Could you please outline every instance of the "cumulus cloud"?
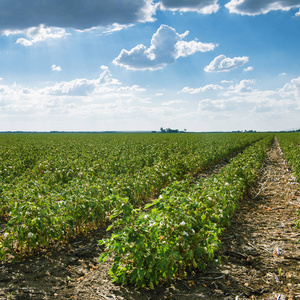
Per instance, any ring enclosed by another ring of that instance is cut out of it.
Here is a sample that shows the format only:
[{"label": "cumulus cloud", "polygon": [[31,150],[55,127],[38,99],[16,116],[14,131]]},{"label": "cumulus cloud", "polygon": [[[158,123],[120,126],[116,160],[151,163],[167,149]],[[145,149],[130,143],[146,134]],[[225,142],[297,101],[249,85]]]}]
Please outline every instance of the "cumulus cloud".
[{"label": "cumulus cloud", "polygon": [[239,57],[229,58],[224,55],[219,55],[207,66],[203,69],[207,72],[227,72],[235,69],[242,66],[247,63],[249,62],[249,58],[245,56],[241,57]]},{"label": "cumulus cloud", "polygon": [[51,27],[70,28],[83,30],[94,27],[104,27],[112,25],[116,23],[123,25],[141,22],[154,21],[153,16],[156,10],[156,6],[152,0],[111,0],[107,1],[91,0],[35,0],[0,0],[0,32],[6,30],[22,30],[27,28],[36,27],[43,23],[47,27]]},{"label": "cumulus cloud", "polygon": [[237,105],[238,104],[234,101],[227,100],[223,99],[214,100],[210,99],[204,99],[200,101],[198,105],[198,110],[201,111],[211,111],[218,112],[222,111],[222,112],[227,110],[228,112],[229,110],[232,111]]},{"label": "cumulus cloud", "polygon": [[153,36],[151,40],[151,45],[148,49],[144,44],[140,44],[128,51],[128,50],[123,49],[117,58],[113,62],[114,64],[122,66],[128,69],[139,70],[155,70],[163,68],[168,64],[173,63],[180,57],[185,57],[200,51],[201,52],[212,51],[217,45],[210,43],[202,43],[194,40],[189,42],[182,40],[188,35],[188,31],[182,34],[178,34],[175,29],[166,25],[162,25]]},{"label": "cumulus cloud", "polygon": [[255,80],[245,79],[247,80],[241,80],[240,83],[236,84],[237,85],[232,85],[229,87],[230,93],[242,93],[251,92],[253,89],[252,85],[253,86],[255,84]]},{"label": "cumulus cloud", "polygon": [[[265,14],[271,11],[277,10],[288,11],[294,8],[300,8],[300,0],[261,0],[257,1],[249,0],[232,0],[224,6],[227,7],[231,13],[234,13],[244,15],[254,15]],[[295,14],[298,15],[299,13]]]},{"label": "cumulus cloud", "polygon": [[161,0],[160,3],[160,9],[165,10],[177,11],[186,12],[193,11],[202,14],[209,14],[217,12],[219,9],[219,5],[217,4],[218,0],[187,0],[183,1],[165,0]]},{"label": "cumulus cloud", "polygon": [[[25,87],[17,84],[9,85],[0,84],[0,113],[1,127],[5,118],[18,119],[17,115],[24,121],[27,116],[34,116],[35,121],[41,116],[47,116],[47,120],[53,116],[58,120],[58,116],[62,116],[64,120],[75,115],[79,118],[108,115],[115,117],[115,113],[134,111],[137,105],[144,106],[149,105],[149,101],[145,97],[141,97],[141,93],[146,90],[136,85],[130,86],[122,85],[117,79],[113,78],[109,70],[105,69],[98,78],[94,79],[81,78],[69,81],[61,82],[41,88]],[[35,128],[41,129],[45,120],[42,117],[40,125],[35,124]],[[6,130],[13,130],[6,127]],[[25,127],[20,127],[23,131]],[[29,122],[32,118],[28,117]],[[74,124],[76,128],[76,121]]]},{"label": "cumulus cloud", "polygon": [[269,125],[262,130],[273,130],[281,127],[275,127],[281,122],[293,124],[292,128],[297,124],[300,107],[300,76],[292,80],[279,90],[259,90],[253,88],[255,80],[243,80],[238,83],[231,86],[214,98],[205,98],[199,101],[198,107],[198,111],[209,118],[213,118],[217,122],[221,119],[235,120],[237,128],[233,126],[234,131],[241,126],[244,121],[246,125],[252,124],[252,129],[257,128],[258,124],[263,127]]},{"label": "cumulus cloud", "polygon": [[300,77],[292,79],[289,83],[285,84],[283,88],[279,90],[281,95],[284,97],[291,96],[291,95],[295,97],[300,98]]},{"label": "cumulus cloud", "polygon": [[180,91],[183,93],[196,94],[201,92],[205,92],[211,90],[222,90],[223,88],[223,87],[219,85],[210,84],[202,87],[197,88],[193,88],[185,87]]},{"label": "cumulus cloud", "polygon": [[101,95],[101,97],[109,98],[113,98],[116,94],[116,93],[124,95],[129,94],[136,92],[142,92],[146,90],[137,85],[129,86],[123,86],[120,81],[115,78],[113,78],[111,73],[105,65],[100,67],[103,71],[97,79],[78,78],[70,81],[63,81],[51,86],[45,88],[40,90],[40,93],[44,95],[56,96],[60,96],[85,97],[96,97],[97,95]]},{"label": "cumulus cloud", "polygon": [[61,82],[49,87],[45,88],[42,92],[45,94],[59,96],[88,96],[100,89],[109,90],[108,86],[115,85],[120,85],[121,83],[116,79],[112,78],[111,72],[103,66],[99,67],[104,71],[100,74],[99,78],[95,79],[78,78],[71,81],[65,81]]},{"label": "cumulus cloud", "polygon": [[62,71],[62,68],[60,66],[52,65],[51,68],[52,71],[57,71],[58,72]]},{"label": "cumulus cloud", "polygon": [[[300,101],[300,77],[291,80],[279,90],[259,90],[253,88],[254,81],[248,79],[229,86],[224,87],[218,95],[199,97],[195,95],[165,93],[163,99],[155,98],[157,91],[146,90],[138,86],[127,86],[122,84],[110,74],[109,69],[103,66],[100,78],[90,79],[85,78],[54,84],[48,84],[43,88],[28,87],[16,84],[7,85],[0,80],[0,125],[3,130],[118,130],[136,130],[139,123],[139,130],[152,130],[163,121],[175,129],[178,124],[190,131],[201,131],[249,129],[264,130],[278,130],[297,127],[299,123]],[[193,101],[188,100],[194,97]]]}]

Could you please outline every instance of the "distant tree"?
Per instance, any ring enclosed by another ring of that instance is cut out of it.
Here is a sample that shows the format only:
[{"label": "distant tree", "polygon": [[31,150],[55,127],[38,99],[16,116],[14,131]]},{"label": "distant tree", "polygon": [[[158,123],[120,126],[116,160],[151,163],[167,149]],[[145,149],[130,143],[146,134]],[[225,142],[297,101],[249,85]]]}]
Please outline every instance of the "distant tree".
[{"label": "distant tree", "polygon": [[161,133],[179,133],[179,130],[178,129],[174,129],[168,128],[164,129],[162,126],[160,129]]},{"label": "distant tree", "polygon": [[166,132],[171,133],[177,133],[180,131],[177,129],[172,129],[168,128],[167,127]]}]

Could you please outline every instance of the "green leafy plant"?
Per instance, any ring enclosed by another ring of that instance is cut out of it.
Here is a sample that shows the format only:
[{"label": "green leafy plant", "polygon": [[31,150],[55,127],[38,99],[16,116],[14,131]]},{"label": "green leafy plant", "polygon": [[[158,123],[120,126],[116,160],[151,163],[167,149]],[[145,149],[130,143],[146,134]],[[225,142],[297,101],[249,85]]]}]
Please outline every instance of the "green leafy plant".
[{"label": "green leafy plant", "polygon": [[220,245],[220,236],[225,226],[230,225],[230,219],[238,206],[238,202],[242,199],[253,181],[266,155],[266,149],[270,144],[272,137],[268,137],[248,148],[241,154],[231,160],[230,164],[223,168],[221,172],[195,185],[188,180],[180,182],[173,182],[162,192],[161,196],[143,209],[134,209],[126,198],[121,201],[122,205],[115,210],[111,218],[117,218],[109,229],[116,229],[111,237],[99,242],[107,248],[100,258],[103,263],[109,255],[113,256],[114,261],[110,274],[115,282],[124,284],[129,283],[139,286],[148,286],[152,288],[156,284],[185,276],[187,271],[196,268],[204,270],[209,263],[219,262],[219,258],[215,259],[214,254]]},{"label": "green leafy plant", "polygon": [[194,174],[226,158],[231,157],[267,135],[262,133],[248,134],[130,134],[58,134],[0,134],[0,217],[7,222],[4,231],[0,236],[0,259],[12,258],[18,259],[54,243],[65,242],[71,237],[80,233],[85,233],[98,226],[104,226],[116,207],[126,199],[132,207],[131,213],[162,193],[163,189],[189,177]]}]

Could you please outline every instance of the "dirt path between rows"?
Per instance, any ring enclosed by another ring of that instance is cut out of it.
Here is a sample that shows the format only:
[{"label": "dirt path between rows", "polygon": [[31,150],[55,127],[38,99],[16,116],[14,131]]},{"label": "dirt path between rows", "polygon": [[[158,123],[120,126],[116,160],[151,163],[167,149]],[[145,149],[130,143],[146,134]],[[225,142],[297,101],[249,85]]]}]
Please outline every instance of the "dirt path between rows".
[{"label": "dirt path between rows", "polygon": [[268,153],[268,157],[263,167],[256,187],[252,192],[251,197],[243,202],[223,240],[222,254],[229,257],[219,269],[226,275],[229,286],[225,289],[223,284],[221,290],[238,299],[280,299],[300,299],[300,246],[297,242],[300,238],[300,230],[294,227],[300,203],[299,185],[290,171],[276,140]]},{"label": "dirt path between rows", "polygon": [[226,274],[227,288],[222,285],[222,291],[238,299],[300,299],[300,245],[298,241],[300,237],[300,229],[295,228],[295,221],[298,217],[297,212],[300,208],[300,196],[299,185],[288,167],[278,143],[276,137],[263,167],[256,186],[251,192],[251,196],[243,202],[223,240],[222,255],[228,257],[220,268],[221,273]]},{"label": "dirt path between rows", "polygon": [[170,285],[158,287],[153,290],[141,289],[137,290],[132,287],[117,286],[111,282],[108,272],[111,263],[99,264],[98,259],[102,250],[97,244],[97,240],[101,239],[105,234],[105,229],[99,229],[93,232],[88,236],[76,238],[64,247],[56,247],[22,262],[0,264],[0,300],[9,299],[87,299],[114,300],[129,299],[133,300],[160,299],[225,299],[229,300],[250,299],[300,299],[300,246],[297,242],[300,238],[300,229],[295,228],[295,222],[300,205],[300,196],[299,185],[289,170],[278,144],[275,140],[262,169],[256,185],[251,191],[250,196],[242,202],[240,207],[232,221],[232,226],[226,230],[222,238],[222,247],[219,253],[223,259],[220,266],[209,269],[207,274],[190,274],[188,278],[175,282]]}]

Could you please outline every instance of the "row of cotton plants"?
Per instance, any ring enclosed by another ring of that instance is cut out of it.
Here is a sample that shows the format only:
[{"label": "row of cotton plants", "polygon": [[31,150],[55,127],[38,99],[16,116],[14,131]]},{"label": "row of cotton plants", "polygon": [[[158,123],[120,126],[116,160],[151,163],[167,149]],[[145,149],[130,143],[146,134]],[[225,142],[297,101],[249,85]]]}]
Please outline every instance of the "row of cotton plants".
[{"label": "row of cotton plants", "polygon": [[239,201],[243,199],[250,186],[255,180],[258,172],[266,155],[266,150],[270,146],[273,136],[269,135],[262,140],[249,147],[242,153],[231,159],[230,163],[223,168],[218,174],[196,183],[189,179],[178,182],[174,182],[165,189],[157,200],[141,209],[135,209],[126,198],[122,199],[111,199],[118,204],[111,218],[115,220],[109,229],[114,231],[110,238],[102,240],[100,244],[105,245],[105,251],[99,260],[103,262],[109,257],[114,260],[110,273],[115,282],[124,284],[129,283],[139,286],[148,286],[152,289],[155,284],[186,276],[187,272],[195,268],[204,270],[209,263],[218,263],[220,259],[215,257],[215,253],[220,245],[220,237],[224,228],[230,224],[230,219],[239,205]]}]

